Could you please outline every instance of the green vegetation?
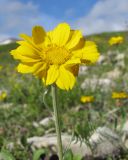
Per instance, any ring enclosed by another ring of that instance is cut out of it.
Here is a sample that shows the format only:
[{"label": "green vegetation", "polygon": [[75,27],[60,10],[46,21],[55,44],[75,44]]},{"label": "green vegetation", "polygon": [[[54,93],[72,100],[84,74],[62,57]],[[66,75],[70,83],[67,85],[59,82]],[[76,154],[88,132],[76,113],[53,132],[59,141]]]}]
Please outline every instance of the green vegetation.
[{"label": "green vegetation", "polygon": [[100,53],[104,53],[104,54],[108,52],[106,51],[112,50],[110,51],[115,51],[117,48],[117,46],[115,46],[111,47],[108,43],[108,39],[109,41],[110,37],[115,36],[120,36],[124,37],[124,43],[122,43],[122,44],[118,46],[118,51],[122,52],[127,50],[128,38],[128,31],[124,32],[114,32],[106,33],[108,32],[100,34],[92,35],[86,38],[88,39],[96,42],[99,47],[99,49]]}]

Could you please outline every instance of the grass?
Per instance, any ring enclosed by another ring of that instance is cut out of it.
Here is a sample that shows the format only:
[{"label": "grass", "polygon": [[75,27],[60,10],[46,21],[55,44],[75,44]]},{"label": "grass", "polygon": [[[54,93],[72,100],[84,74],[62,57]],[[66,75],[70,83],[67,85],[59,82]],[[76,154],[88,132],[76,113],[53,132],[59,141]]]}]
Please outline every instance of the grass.
[{"label": "grass", "polygon": [[[110,97],[113,91],[128,91],[128,69],[127,65],[128,61],[128,32],[114,32],[110,33],[105,33],[94,35],[88,36],[86,40],[92,40],[96,42],[99,50],[101,54],[105,56],[105,62],[88,67],[87,71],[82,75],[78,76],[77,82],[73,90],[68,92],[59,90],[59,107],[61,115],[62,121],[62,131],[70,133],[77,130],[79,136],[86,139],[91,132],[87,126],[91,125],[95,128],[102,125],[106,124],[111,128],[115,129],[118,125],[122,124],[127,115],[128,107],[128,100],[121,100],[120,104],[123,108],[123,109],[114,114],[110,121],[109,117],[105,117],[105,114],[114,109],[118,107],[117,102]],[[0,91],[4,91],[7,93],[7,97],[2,101],[0,103],[0,149],[9,149],[15,157],[16,159],[21,160],[31,159],[32,154],[31,147],[24,142],[28,137],[37,136],[43,136],[48,128],[54,127],[53,124],[46,128],[41,126],[37,127],[34,126],[35,121],[37,123],[44,118],[51,115],[44,104],[43,97],[46,90],[49,92],[45,95],[45,101],[52,112],[51,97],[50,89],[43,86],[41,80],[37,79],[31,75],[22,75],[16,72],[16,67],[17,63],[8,52],[18,46],[14,43],[12,44],[0,46],[0,65],[4,66],[0,72]],[[113,79],[114,85],[110,87],[103,87],[96,85],[95,87],[88,85],[85,90],[81,88],[81,84],[87,79],[103,79],[108,78],[108,73],[114,70],[116,68],[120,71],[120,75]],[[124,36],[125,42],[118,46],[113,46],[111,48],[108,44],[109,37],[119,35]],[[80,97],[83,95],[94,95],[95,101],[91,105],[87,104],[82,104],[80,101]],[[116,59],[118,54],[124,54],[125,57],[124,62],[125,66],[123,67],[117,65],[118,63]],[[13,150],[8,147],[11,142],[15,143],[14,144]],[[18,144],[20,141],[21,145]],[[81,111],[83,112],[79,111],[79,107]],[[85,132],[87,134],[82,134]]]}]

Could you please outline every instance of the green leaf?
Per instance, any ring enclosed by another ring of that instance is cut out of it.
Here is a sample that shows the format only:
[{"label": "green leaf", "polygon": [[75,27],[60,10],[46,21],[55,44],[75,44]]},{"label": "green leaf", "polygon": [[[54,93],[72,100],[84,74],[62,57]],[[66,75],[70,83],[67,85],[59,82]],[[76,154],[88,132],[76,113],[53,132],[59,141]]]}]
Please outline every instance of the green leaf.
[{"label": "green leaf", "polygon": [[15,160],[15,158],[10,154],[11,153],[6,150],[2,150],[0,153],[0,160]]},{"label": "green leaf", "polygon": [[114,123],[114,128],[116,129],[118,124],[118,120],[119,119],[115,118]]},{"label": "green leaf", "polygon": [[71,150],[70,150],[66,151],[66,153],[64,155],[64,160],[73,160],[73,154]]},{"label": "green leaf", "polygon": [[82,158],[83,157],[79,155],[75,155],[73,158],[73,160],[81,160]]},{"label": "green leaf", "polygon": [[24,147],[27,146],[27,140],[24,134],[21,138],[21,142]]},{"label": "green leaf", "polygon": [[33,156],[33,160],[40,160],[40,156],[43,154],[45,154],[46,156],[47,153],[45,149],[40,149],[35,151]]}]

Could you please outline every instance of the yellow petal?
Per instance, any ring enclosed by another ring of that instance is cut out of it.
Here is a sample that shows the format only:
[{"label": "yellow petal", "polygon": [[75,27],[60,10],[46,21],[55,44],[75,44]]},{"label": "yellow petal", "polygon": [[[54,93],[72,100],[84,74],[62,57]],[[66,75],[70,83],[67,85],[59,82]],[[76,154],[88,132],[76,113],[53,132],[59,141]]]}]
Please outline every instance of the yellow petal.
[{"label": "yellow petal", "polygon": [[51,42],[48,36],[46,36],[42,44],[41,45],[42,49],[44,46],[44,48],[49,46],[50,44],[51,46]]},{"label": "yellow petal", "polygon": [[78,49],[80,50],[73,51],[72,53],[72,55],[73,53],[72,58],[77,58],[81,59],[83,54],[83,53],[82,49]]},{"label": "yellow petal", "polygon": [[18,59],[22,61],[20,62],[24,62],[22,63],[26,62],[30,63],[28,62],[32,63],[31,62],[33,63],[38,62],[42,59],[37,59],[29,57],[23,56],[19,53],[17,51],[13,50],[12,52],[11,50],[11,56],[12,54],[14,59]]},{"label": "yellow petal", "polygon": [[85,45],[85,38],[83,37],[81,38],[80,39],[80,40],[78,44],[73,48],[72,47],[72,51],[74,51],[81,50]]},{"label": "yellow petal", "polygon": [[79,69],[79,65],[78,64],[68,67],[68,69],[72,74],[73,72],[73,74],[75,77],[78,76]]},{"label": "yellow petal", "polygon": [[40,68],[44,65],[43,62],[38,62],[34,64],[32,68],[32,72],[38,72],[36,71],[40,70]]},{"label": "yellow petal", "polygon": [[31,58],[39,59],[37,58],[39,58],[38,52],[37,52],[34,50],[32,50],[34,49],[26,45],[22,45],[20,46],[16,49],[11,51],[11,53],[13,56],[16,52],[21,55],[24,56]]},{"label": "yellow petal", "polygon": [[32,66],[30,66],[20,63],[17,68],[18,72],[23,73],[32,73]]},{"label": "yellow petal", "polygon": [[81,37],[82,37],[82,33],[80,31],[76,30],[77,31],[71,31],[70,35],[71,33],[70,37],[71,35],[71,37],[70,41],[66,44],[66,48],[69,49],[71,49],[75,47],[79,42]]},{"label": "yellow petal", "polygon": [[81,60],[84,64],[84,62],[87,63],[85,62],[90,63],[94,63],[98,60],[99,56],[99,55],[96,44],[94,42],[90,41],[86,41],[85,46],[82,51],[83,53]]},{"label": "yellow petal", "polygon": [[30,43],[32,43],[32,37],[29,36],[25,34],[20,34],[19,36],[25,40]]},{"label": "yellow petal", "polygon": [[55,82],[59,74],[58,66],[54,65],[50,66],[50,68],[48,70],[47,74],[46,85],[49,85]]},{"label": "yellow petal", "polygon": [[53,33],[52,42],[52,43],[58,45],[58,46],[62,46],[65,45],[69,38],[70,32],[70,26],[66,23],[62,23],[60,24],[54,29],[52,35]]},{"label": "yellow petal", "polygon": [[39,51],[42,49],[34,43],[32,39],[33,38],[25,34],[20,34],[19,36],[25,40],[26,40],[26,43],[27,41],[30,46],[31,44],[31,46],[34,50]]},{"label": "yellow petal", "polygon": [[46,83],[46,78],[47,74],[46,70],[42,70],[42,71],[36,74],[34,74],[35,76],[41,79],[42,79],[43,83],[46,84],[45,81]]},{"label": "yellow petal", "polygon": [[53,31],[49,31],[48,30],[47,35],[52,42],[53,39]]},{"label": "yellow petal", "polygon": [[75,83],[75,78],[73,74],[69,71],[67,70],[62,66],[59,68],[59,75],[57,79],[56,83],[58,87],[64,90],[67,90],[72,89]]},{"label": "yellow petal", "polygon": [[26,46],[32,49],[36,52],[40,52],[39,48],[35,45],[34,44],[34,43],[26,41],[20,40],[22,41],[17,41],[17,44],[24,46]]},{"label": "yellow petal", "polygon": [[39,68],[32,74],[35,76],[39,78],[41,78],[45,85],[46,83],[47,72],[48,68],[46,62],[45,64],[41,64],[43,65],[39,67],[41,68]]},{"label": "yellow petal", "polygon": [[32,37],[35,44],[39,44],[43,42],[45,38],[46,34],[44,29],[42,29],[44,28],[40,26],[36,26],[34,27],[33,28],[32,33]]},{"label": "yellow petal", "polygon": [[41,64],[35,72],[35,75],[40,74],[40,72],[42,72],[43,70],[43,72],[47,70],[47,66],[45,62],[44,64]]},{"label": "yellow petal", "polygon": [[66,68],[69,67],[74,66],[72,65],[80,64],[81,63],[80,58],[74,58],[76,59],[71,59],[67,61],[64,65]]}]

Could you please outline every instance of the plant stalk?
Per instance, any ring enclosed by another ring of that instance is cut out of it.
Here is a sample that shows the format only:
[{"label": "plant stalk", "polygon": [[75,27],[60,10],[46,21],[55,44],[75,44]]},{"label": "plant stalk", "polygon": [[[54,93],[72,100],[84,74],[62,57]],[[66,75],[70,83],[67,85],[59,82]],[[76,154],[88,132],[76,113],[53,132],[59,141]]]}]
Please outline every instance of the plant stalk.
[{"label": "plant stalk", "polygon": [[54,85],[51,86],[52,92],[52,99],[53,105],[54,115],[55,125],[57,137],[57,142],[58,152],[59,160],[62,160],[63,158],[63,154],[62,141],[61,136],[60,121],[58,109],[57,98],[57,87]]}]

